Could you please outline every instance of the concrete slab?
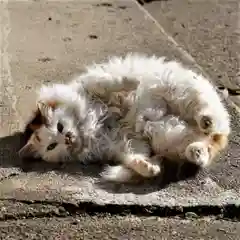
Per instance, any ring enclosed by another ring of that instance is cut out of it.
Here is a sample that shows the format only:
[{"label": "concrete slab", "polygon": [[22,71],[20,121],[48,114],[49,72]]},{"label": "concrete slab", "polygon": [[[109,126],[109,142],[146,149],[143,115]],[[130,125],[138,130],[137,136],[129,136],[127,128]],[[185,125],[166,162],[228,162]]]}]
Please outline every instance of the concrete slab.
[{"label": "concrete slab", "polygon": [[[219,86],[223,86],[232,89],[240,89],[239,66],[239,1],[237,0],[226,1],[222,0],[218,1],[214,0],[192,0],[186,1],[180,0],[169,0],[167,1],[147,1],[150,3],[145,3],[143,6],[165,30],[169,34],[173,37],[175,41],[187,51],[205,70],[214,80]],[[229,97],[240,107],[240,96],[235,94]]]},{"label": "concrete slab", "polygon": [[[111,55],[120,55],[132,51],[137,51],[176,58],[193,67],[193,62],[188,60],[170,40],[166,35],[162,34],[156,26],[139,8],[135,1],[110,1],[106,4],[101,1],[71,1],[62,3],[54,1],[45,2],[35,1],[23,2],[9,2],[1,5],[1,11],[8,17],[0,23],[11,28],[10,34],[4,33],[8,44],[5,53],[9,56],[9,67],[12,78],[11,96],[17,99],[13,107],[10,96],[6,102],[7,106],[12,109],[17,109],[18,116],[22,119],[19,129],[30,114],[30,110],[35,104],[34,90],[44,82],[53,82],[66,81],[72,76],[81,72],[85,64],[90,64],[94,61],[100,61]],[[239,158],[239,135],[237,121],[233,121],[235,128],[229,150],[216,165],[209,170],[212,174],[200,172],[195,179],[183,180],[187,177],[185,173],[196,173],[195,169],[188,165],[183,166],[181,177],[182,181],[176,183],[176,166],[165,166],[166,181],[162,182],[160,178],[137,186],[108,184],[102,183],[99,179],[100,166],[84,166],[76,163],[65,167],[36,162],[21,163],[15,153],[22,140],[21,134],[11,135],[14,131],[8,130],[2,134],[0,141],[0,148],[6,150],[2,153],[0,173],[2,180],[0,184],[0,198],[31,201],[71,202],[75,204],[92,203],[99,205],[110,204],[141,206],[190,206],[239,204],[239,183],[237,179],[240,171],[232,170]],[[229,182],[230,178],[236,179],[236,183],[225,187],[224,182],[225,177]],[[212,180],[213,176],[218,176],[216,180]],[[8,173],[3,175],[7,168]],[[6,86],[2,91],[6,91]],[[7,121],[11,120],[10,116]]]}]

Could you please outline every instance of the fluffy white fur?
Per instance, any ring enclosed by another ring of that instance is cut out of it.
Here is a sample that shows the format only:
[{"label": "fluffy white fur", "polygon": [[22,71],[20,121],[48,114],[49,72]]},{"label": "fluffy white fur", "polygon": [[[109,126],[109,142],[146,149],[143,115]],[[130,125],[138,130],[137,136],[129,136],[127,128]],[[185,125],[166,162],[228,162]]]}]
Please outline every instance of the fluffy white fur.
[{"label": "fluffy white fur", "polygon": [[[58,84],[51,86],[46,86],[41,89],[38,101],[45,104],[45,106],[50,106],[54,103],[55,108],[47,107],[47,113],[41,113],[49,119],[49,125],[46,133],[46,125],[37,130],[48,134],[51,125],[51,132],[54,136],[63,135],[65,140],[70,136],[70,147],[64,147],[55,154],[47,155],[43,153],[49,144],[49,140],[43,148],[41,156],[47,161],[52,161],[51,156],[56,160],[58,156],[69,155],[73,152],[81,159],[85,159],[92,155],[113,158],[119,161],[122,165],[108,168],[103,174],[103,178],[114,181],[127,181],[136,173],[145,177],[152,177],[158,175],[161,171],[159,158],[168,157],[179,159],[184,158],[204,167],[210,164],[212,159],[226,146],[227,137],[230,132],[230,122],[228,113],[214,87],[204,77],[186,69],[177,62],[165,62],[164,58],[149,57],[129,54],[124,58],[112,57],[107,63],[95,64],[87,68],[86,72],[67,85]],[[56,130],[58,121],[63,123],[65,131],[61,134]],[[112,110],[120,113],[121,121],[111,116]],[[97,99],[104,101],[97,106],[93,103]],[[157,155],[151,158],[151,150]],[[110,118],[113,124],[107,127]],[[77,146],[74,151],[72,146]],[[193,121],[193,126],[189,125]]]},{"label": "fluffy white fur", "polygon": [[[138,92],[142,97],[137,102],[138,106],[145,103],[148,98],[159,100],[159,98],[164,99],[171,108],[171,112],[188,121],[194,120],[198,125],[200,130],[206,133],[222,133],[228,135],[230,132],[230,124],[229,115],[223,104],[219,95],[216,91],[214,87],[207,79],[191,70],[184,67],[179,63],[174,61],[165,61],[164,57],[158,58],[154,56],[150,57],[138,54],[129,54],[124,57],[111,57],[106,63],[94,64],[88,67],[86,72],[71,82],[70,86],[79,91],[85,90],[92,95],[109,101],[113,92],[129,91],[134,90],[138,87]],[[136,107],[133,107],[129,114],[129,119],[136,120],[134,116]]]},{"label": "fluffy white fur", "polygon": [[[51,86],[44,86],[39,90],[37,105],[38,109],[46,120],[46,123],[41,125],[34,133],[26,145],[20,152],[20,154],[25,155],[33,151],[35,156],[40,157],[44,160],[50,162],[57,162],[71,160],[73,155],[79,155],[84,162],[93,152],[97,152],[99,150],[96,145],[98,135],[102,129],[102,125],[103,117],[106,112],[103,105],[100,106],[97,102],[91,101],[83,94],[79,94],[71,89],[69,86],[62,84],[56,84]],[[63,125],[62,128],[59,132],[59,124]],[[36,142],[36,136],[41,140]],[[50,147],[55,143],[55,147]]]}]

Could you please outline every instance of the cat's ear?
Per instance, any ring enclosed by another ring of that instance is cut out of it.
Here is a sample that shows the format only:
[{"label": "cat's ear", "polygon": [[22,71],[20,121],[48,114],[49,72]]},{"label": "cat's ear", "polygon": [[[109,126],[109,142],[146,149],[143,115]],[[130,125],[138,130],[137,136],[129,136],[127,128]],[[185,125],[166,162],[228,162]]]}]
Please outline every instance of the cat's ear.
[{"label": "cat's ear", "polygon": [[21,158],[25,158],[36,157],[37,155],[37,153],[36,146],[30,141],[26,143],[18,152],[18,153],[20,157]]},{"label": "cat's ear", "polygon": [[50,102],[46,103],[42,101],[38,101],[37,104],[38,111],[41,115],[42,119],[46,119],[45,120],[47,124],[51,123],[53,116],[53,112],[56,107],[56,104],[54,102]]},{"label": "cat's ear", "polygon": [[53,112],[57,105],[55,102],[45,103],[41,101],[38,101],[37,104],[37,108],[29,121],[26,125],[24,132],[27,140],[31,137],[32,133],[38,129],[43,125],[46,125],[51,123]]},{"label": "cat's ear", "polygon": [[46,124],[46,118],[42,116],[42,115],[39,109],[37,108],[34,112],[32,117],[31,117],[26,125],[25,124],[24,134],[26,141],[28,141],[34,132],[38,129],[43,125]]}]

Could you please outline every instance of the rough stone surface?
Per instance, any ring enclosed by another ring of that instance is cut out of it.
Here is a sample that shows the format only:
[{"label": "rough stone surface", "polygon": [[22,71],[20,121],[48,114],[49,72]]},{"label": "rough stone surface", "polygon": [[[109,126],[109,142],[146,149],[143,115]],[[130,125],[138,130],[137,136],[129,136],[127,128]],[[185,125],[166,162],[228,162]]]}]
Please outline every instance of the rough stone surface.
[{"label": "rough stone surface", "polygon": [[[198,62],[203,68],[212,78],[216,82],[218,86],[223,86],[232,89],[240,89],[239,66],[239,33],[239,0],[233,0],[229,1],[221,0],[191,0],[187,1],[181,0],[169,0],[167,1],[147,1],[150,3],[145,3],[143,6],[165,31]],[[240,95],[231,95],[228,97],[240,107]]]},{"label": "rough stone surface", "polygon": [[219,220],[215,220],[211,218],[207,218],[199,220],[172,218],[163,219],[155,217],[149,218],[129,216],[130,217],[86,216],[84,217],[50,218],[32,219],[0,222],[0,235],[2,239],[12,239],[16,240],[25,239],[33,240],[44,239],[49,240],[62,239],[66,240],[75,239],[104,239],[115,240],[119,239],[144,240],[144,239],[151,240],[160,240],[164,239],[179,240],[207,239],[216,240],[234,240],[239,239],[240,229],[240,224],[237,222],[231,222]]},{"label": "rough stone surface", "polygon": [[239,2],[236,0],[226,1],[222,0],[218,1],[214,0],[194,0],[184,1],[170,0],[168,1],[155,1],[150,4],[145,4],[144,7],[151,13],[169,34],[171,34],[178,43],[183,46],[185,50],[191,54],[194,58],[216,81],[225,85],[236,86],[240,87],[240,82],[236,80],[236,75],[239,70],[238,55],[238,38],[239,36],[238,27]]},{"label": "rough stone surface", "polygon": [[[0,198],[5,199],[34,201],[69,202],[75,203],[92,202],[100,205],[109,204],[149,206],[153,205],[162,206],[187,206],[218,205],[239,204],[239,186],[240,182],[239,159],[239,122],[237,113],[229,106],[233,120],[233,132],[228,151],[221,157],[220,161],[213,166],[208,171],[198,173],[196,178],[185,179],[197,171],[190,165],[183,165],[180,179],[176,179],[177,167],[170,164],[165,164],[163,179],[158,179],[135,186],[102,183],[99,178],[100,166],[84,166],[80,164],[72,164],[63,167],[40,162],[21,162],[16,153],[22,143],[22,137],[20,133],[13,134],[17,128],[21,130],[24,123],[30,115],[35,103],[35,90],[43,83],[66,81],[83,70],[85,64],[90,64],[105,59],[110,55],[120,55],[133,51],[166,56],[171,59],[177,59],[190,66],[196,67],[193,61],[189,61],[179,48],[170,41],[168,36],[160,31],[158,26],[144,12],[135,1],[72,1],[61,2],[51,1],[46,2],[32,1],[12,2],[1,4],[0,22],[2,31],[1,51],[1,91],[4,95],[2,108],[5,114],[1,122],[0,157]],[[204,48],[199,45],[198,51],[204,54]],[[221,66],[215,64],[214,68],[221,70]],[[201,55],[200,59],[205,59],[205,55]]]}]

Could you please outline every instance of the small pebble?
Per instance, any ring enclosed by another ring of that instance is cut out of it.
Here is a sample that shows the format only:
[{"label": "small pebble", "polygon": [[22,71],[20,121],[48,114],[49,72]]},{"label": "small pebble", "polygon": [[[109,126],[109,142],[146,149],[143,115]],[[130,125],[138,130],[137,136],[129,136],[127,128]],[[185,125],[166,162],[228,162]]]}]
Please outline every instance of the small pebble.
[{"label": "small pebble", "polygon": [[120,6],[117,8],[122,9],[123,9],[123,10],[127,8],[126,6]]},{"label": "small pebble", "polygon": [[68,42],[66,41],[71,41],[73,39],[69,37],[65,37],[64,36],[63,41]]},{"label": "small pebble", "polygon": [[97,39],[99,37],[96,35],[92,34],[88,36],[90,37],[88,38],[93,39]]},{"label": "small pebble", "polygon": [[195,218],[198,218],[198,215],[196,213],[192,212],[186,212],[185,215],[186,218],[193,218],[191,219]]},{"label": "small pebble", "polygon": [[52,58],[46,57],[42,57],[44,58],[39,58],[38,61],[43,62],[48,62],[54,60]]}]

